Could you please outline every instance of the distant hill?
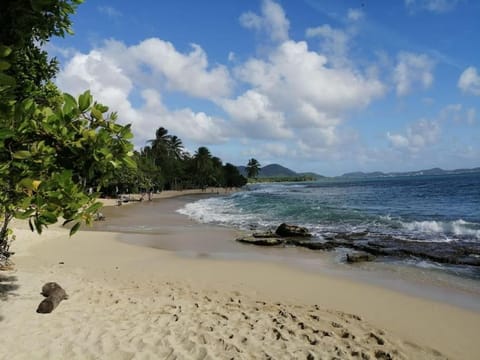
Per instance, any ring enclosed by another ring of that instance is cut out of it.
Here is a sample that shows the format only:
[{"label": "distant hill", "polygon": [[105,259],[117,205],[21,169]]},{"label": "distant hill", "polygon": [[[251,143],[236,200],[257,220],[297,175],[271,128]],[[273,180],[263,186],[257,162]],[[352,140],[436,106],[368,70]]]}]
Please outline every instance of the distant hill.
[{"label": "distant hill", "polygon": [[354,172],[346,173],[340,176],[342,178],[373,178],[386,177],[409,176],[417,176],[428,175],[432,176],[437,175],[460,174],[480,172],[480,167],[476,167],[478,168],[467,169],[444,170],[440,168],[435,168],[415,171],[407,172],[391,172],[387,173],[379,172],[367,172],[369,173],[361,172]]},{"label": "distant hill", "polygon": [[[316,178],[322,178],[323,176],[310,172],[298,173],[292,170],[278,164],[270,164],[260,168],[258,176],[260,178],[266,178],[285,177],[283,178],[292,177],[299,177],[306,176]],[[241,174],[246,177],[247,173],[246,166],[236,166]]]}]

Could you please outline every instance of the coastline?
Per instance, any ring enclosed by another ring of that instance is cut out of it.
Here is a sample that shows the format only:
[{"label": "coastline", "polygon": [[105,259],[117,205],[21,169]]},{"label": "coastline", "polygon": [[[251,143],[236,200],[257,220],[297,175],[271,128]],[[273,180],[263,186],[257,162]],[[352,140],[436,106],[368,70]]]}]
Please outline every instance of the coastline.
[{"label": "coastline", "polygon": [[[13,343],[19,344],[15,354],[8,353],[8,358],[109,358],[154,357],[161,354],[181,358],[220,358],[230,355],[242,358],[263,358],[261,348],[274,357],[305,357],[309,354],[332,356],[340,349],[345,358],[354,358],[354,352],[369,354],[373,358],[382,351],[396,358],[442,358],[433,348],[452,359],[474,359],[480,357],[480,345],[475,334],[480,327],[480,314],[442,303],[418,298],[376,286],[323,274],[307,272],[270,262],[219,259],[198,255],[193,257],[178,256],[171,251],[133,245],[120,240],[138,235],[107,232],[82,231],[70,239],[65,229],[51,227],[41,238],[16,224],[20,231],[14,245],[16,270],[2,274],[2,304],[0,319],[7,333],[0,341],[3,349]],[[34,311],[42,297],[38,294],[42,285],[48,281],[58,281],[70,296],[51,315],[38,315]],[[209,236],[209,228],[190,224],[190,231],[179,236]],[[156,236],[168,238],[185,224],[168,224],[159,225],[170,226],[167,232]],[[324,330],[329,336],[316,332],[312,330]]]},{"label": "coastline", "polygon": [[[189,195],[210,195],[208,194],[227,195],[239,190],[236,188],[208,187],[204,189],[173,190],[168,190],[152,194],[152,200],[161,199],[165,199]],[[142,194],[121,194],[127,196],[132,200],[120,203],[123,205],[129,205],[134,204],[141,201],[147,201],[142,199]],[[102,203],[104,207],[118,206],[118,199],[112,198],[101,198],[97,199]],[[143,197],[148,197],[144,193]]]}]

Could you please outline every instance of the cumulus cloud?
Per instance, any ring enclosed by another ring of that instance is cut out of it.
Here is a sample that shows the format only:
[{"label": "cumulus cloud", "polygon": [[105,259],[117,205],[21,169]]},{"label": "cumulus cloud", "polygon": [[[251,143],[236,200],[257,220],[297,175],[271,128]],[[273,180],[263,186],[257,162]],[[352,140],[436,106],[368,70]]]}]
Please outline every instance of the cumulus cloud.
[{"label": "cumulus cloud", "polygon": [[403,52],[398,55],[398,61],[394,71],[394,81],[396,88],[397,95],[402,96],[406,95],[412,91],[412,88],[418,85],[425,89],[431,86],[434,80],[433,72],[434,64],[433,60],[429,58],[426,54],[417,54],[413,53]]},{"label": "cumulus cloud", "polygon": [[478,73],[476,67],[471,66],[464,70],[460,77],[458,81],[458,86],[463,92],[468,93],[475,95],[480,96],[480,76]]},{"label": "cumulus cloud", "polygon": [[[203,112],[195,112],[188,108],[170,109],[162,102],[160,89],[149,87],[147,80],[160,75],[166,79],[170,88],[192,95],[216,97],[228,92],[225,86],[226,80],[222,70],[218,73],[207,69],[206,58],[197,48],[193,50],[193,54],[184,55],[177,52],[167,43],[162,43],[159,39],[160,45],[157,41],[151,42],[143,42],[136,46],[128,47],[118,42],[108,42],[105,47],[93,50],[86,54],[77,53],[66,64],[57,77],[57,84],[65,91],[76,95],[90,88],[93,95],[101,102],[109,105],[111,109],[118,111],[123,123],[132,123],[137,145],[143,145],[145,141],[151,138],[154,130],[160,126],[164,126],[183,139],[209,144],[218,143],[226,140],[227,127],[222,119],[212,117]],[[144,101],[142,105],[132,104],[131,97],[135,91],[140,91],[140,98]],[[159,54],[165,55],[166,59],[153,60],[149,58],[155,51]],[[189,76],[191,88],[187,89],[185,76]],[[168,62],[173,60],[180,62],[174,66]],[[219,85],[213,86],[218,75]],[[148,69],[148,74],[143,73],[145,65]],[[144,48],[152,50],[143,52]],[[185,69],[184,73],[177,69]]]},{"label": "cumulus cloud", "polygon": [[[320,39],[321,47],[319,52],[310,49],[306,41],[294,41],[288,38],[288,31],[283,31],[278,44],[262,52],[263,56],[251,58],[236,67],[233,73],[238,80],[246,84],[249,89],[236,98],[222,101],[220,104],[230,116],[238,128],[248,129],[255,137],[280,138],[290,138],[317,135],[312,140],[300,142],[302,146],[320,146],[325,149],[337,146],[341,140],[337,127],[342,124],[348,112],[366,107],[375,99],[383,95],[385,91],[385,87],[374,74],[367,74],[358,69],[353,68],[348,60],[348,43],[352,30],[336,29],[327,24],[305,30],[307,37]],[[263,1],[262,14],[247,13],[242,15],[241,22],[245,27],[257,30],[266,30],[265,24],[272,22],[268,14],[267,8],[276,9],[277,19],[284,19],[284,14],[280,6],[272,1]],[[352,21],[358,20],[364,15],[361,11],[351,9],[347,16]],[[283,24],[280,28],[287,30],[288,19],[274,22]]]},{"label": "cumulus cloud", "polygon": [[428,11],[436,13],[443,13],[448,12],[454,9],[460,0],[405,0],[405,4],[407,8],[410,12],[414,13],[421,10]]},{"label": "cumulus cloud", "polygon": [[425,119],[421,119],[416,122],[408,126],[403,134],[394,134],[387,132],[386,136],[392,147],[402,150],[407,150],[410,152],[415,153],[421,150],[427,146],[436,143],[440,135],[441,129],[438,121],[430,121]]},{"label": "cumulus cloud", "polygon": [[[310,51],[306,42],[302,41],[298,42],[290,40],[283,43],[271,53],[268,59],[251,59],[242,66],[236,69],[236,74],[239,78],[270,98],[277,108],[292,113],[292,118],[298,116],[298,124],[309,126],[325,125],[325,114],[335,115],[350,109],[361,108],[368,105],[373,99],[382,95],[384,91],[384,86],[380,81],[374,78],[370,78],[350,69],[336,69],[328,67],[326,57],[314,51]],[[306,107],[317,111],[305,111]],[[313,116],[316,112],[319,116]],[[304,116],[307,112],[309,116]]]},{"label": "cumulus cloud", "polygon": [[281,42],[288,39],[288,33],[290,24],[282,7],[277,3],[271,0],[262,0],[261,15],[250,12],[243,13],[240,17],[240,23],[246,28],[266,32],[272,41]]},{"label": "cumulus cloud", "polygon": [[239,130],[240,134],[254,138],[287,138],[293,135],[291,131],[287,128],[284,115],[281,111],[276,110],[268,97],[254,90],[249,90],[235,99],[227,99],[222,102],[223,107],[233,120],[234,126]]},{"label": "cumulus cloud", "polygon": [[231,84],[228,71],[224,66],[218,65],[211,69],[209,69],[207,57],[203,49],[198,45],[192,44],[192,51],[187,54],[180,53],[175,48],[172,43],[161,40],[157,38],[152,38],[143,41],[139,44],[128,49],[129,55],[133,57],[140,66],[140,64],[147,65],[153,73],[165,77],[171,90],[181,91],[193,96],[207,98],[226,96],[230,93]]}]

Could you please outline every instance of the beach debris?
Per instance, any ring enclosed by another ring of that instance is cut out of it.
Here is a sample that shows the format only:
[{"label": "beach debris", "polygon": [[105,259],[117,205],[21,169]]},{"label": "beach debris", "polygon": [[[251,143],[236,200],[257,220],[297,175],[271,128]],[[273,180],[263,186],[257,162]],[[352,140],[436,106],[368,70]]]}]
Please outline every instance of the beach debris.
[{"label": "beach debris", "polygon": [[98,213],[95,213],[94,217],[94,221],[102,221],[106,220],[106,218],[104,214],[100,212],[96,212]]},{"label": "beach debris", "polygon": [[350,253],[346,253],[346,259],[348,263],[366,262],[375,260],[376,256],[373,255],[366,252],[354,252]]},{"label": "beach debris", "polygon": [[58,283],[54,282],[49,282],[43,285],[41,293],[45,298],[39,305],[36,311],[38,313],[51,313],[59,304],[63,300],[69,299],[65,291]]},{"label": "beach debris", "polygon": [[306,228],[294,225],[290,225],[285,223],[281,223],[283,224],[279,225],[275,232],[278,236],[285,237],[310,237],[312,236]]}]

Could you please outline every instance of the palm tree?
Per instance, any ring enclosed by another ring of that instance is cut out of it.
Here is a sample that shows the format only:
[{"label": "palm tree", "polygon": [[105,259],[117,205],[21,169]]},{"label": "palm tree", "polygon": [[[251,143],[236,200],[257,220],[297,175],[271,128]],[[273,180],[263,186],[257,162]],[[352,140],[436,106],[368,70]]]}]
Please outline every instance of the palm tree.
[{"label": "palm tree", "polygon": [[249,160],[246,168],[247,172],[247,176],[250,178],[255,178],[257,177],[259,172],[260,172],[260,163],[255,159],[253,158]]},{"label": "palm tree", "polygon": [[182,142],[182,140],[175,135],[174,135],[169,138],[168,143],[167,141],[169,155],[173,157],[177,160],[179,160],[183,159],[184,152],[184,148]]},{"label": "palm tree", "polygon": [[151,148],[156,157],[161,157],[165,155],[167,150],[167,145],[171,137],[168,134],[168,130],[163,127],[161,127],[156,130],[155,138],[147,141],[151,144]]}]

